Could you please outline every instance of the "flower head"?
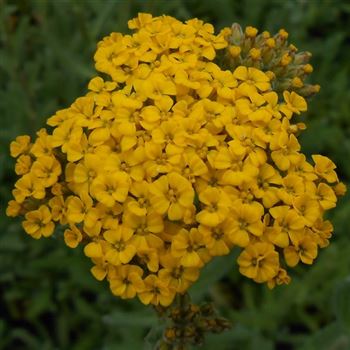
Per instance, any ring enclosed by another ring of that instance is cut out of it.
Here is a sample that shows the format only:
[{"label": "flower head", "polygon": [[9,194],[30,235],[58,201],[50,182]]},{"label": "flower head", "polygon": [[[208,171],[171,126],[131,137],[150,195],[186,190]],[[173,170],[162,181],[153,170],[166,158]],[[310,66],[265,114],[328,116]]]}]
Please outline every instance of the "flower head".
[{"label": "flower head", "polygon": [[244,32],[237,24],[215,35],[213,26],[195,18],[183,23],[169,16],[152,17],[148,14],[139,14],[137,18],[129,21],[130,35],[113,33],[99,42],[94,57],[96,70],[102,74],[91,78],[86,96],[80,97],[69,107],[59,111],[47,121],[48,129],[41,129],[31,144],[30,136],[19,136],[10,145],[11,156],[17,158],[15,170],[20,177],[16,183],[7,211],[8,216],[24,215],[23,228],[33,238],[52,236],[56,223],[64,226],[63,240],[71,249],[83,244],[85,255],[94,263],[91,272],[97,280],[107,279],[113,294],[125,299],[138,297],[142,303],[169,306],[177,293],[183,294],[198,278],[201,270],[212,258],[228,254],[236,246],[242,250],[237,261],[241,273],[259,283],[267,283],[270,288],[291,281],[284,266],[293,267],[299,263],[312,264],[320,249],[327,246],[333,230],[331,223],[323,219],[325,212],[336,206],[337,198],[345,193],[346,187],[338,180],[335,163],[323,155],[312,155],[313,164],[303,155],[296,135],[306,127],[294,117],[307,110],[306,97],[317,91],[316,87],[304,83],[305,76],[312,71],[306,53],[296,54],[296,48],[286,44],[288,35],[282,30],[272,38],[268,32],[258,33],[257,29],[248,26]]}]

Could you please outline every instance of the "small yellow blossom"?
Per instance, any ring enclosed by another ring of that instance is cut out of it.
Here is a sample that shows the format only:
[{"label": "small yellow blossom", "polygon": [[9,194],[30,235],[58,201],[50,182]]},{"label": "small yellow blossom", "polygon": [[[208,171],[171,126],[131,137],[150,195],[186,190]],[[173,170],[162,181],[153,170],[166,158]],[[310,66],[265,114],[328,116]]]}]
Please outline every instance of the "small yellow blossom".
[{"label": "small yellow blossom", "polygon": [[67,246],[71,248],[76,248],[81,241],[83,236],[82,235],[81,231],[74,225],[71,225],[70,229],[66,229],[64,233],[64,240]]},{"label": "small yellow blossom", "polygon": [[142,279],[143,270],[139,266],[133,265],[125,265],[121,266],[117,266],[115,271],[110,273],[109,280],[111,290],[113,294],[119,296],[123,299],[127,299],[134,298],[139,291],[143,290],[144,286]]},{"label": "small yellow blossom", "polygon": [[23,221],[23,227],[26,232],[34,238],[37,239],[42,236],[47,237],[52,235],[54,230],[55,225],[52,219],[51,214],[47,206],[43,205],[36,210],[28,212],[25,216],[25,221]]},{"label": "small yellow blossom", "polygon": [[306,264],[312,264],[313,260],[317,257],[317,244],[307,232],[303,232],[293,236],[293,245],[292,245],[284,249],[284,254],[287,265],[293,267],[297,265],[300,260]]},{"label": "small yellow blossom", "polygon": [[10,153],[12,157],[16,158],[22,154],[26,153],[29,150],[30,146],[30,138],[28,135],[25,135],[21,136],[17,136],[15,141],[11,142],[10,147]]},{"label": "small yellow blossom", "polygon": [[233,219],[231,224],[231,228],[229,237],[232,242],[237,245],[242,247],[246,247],[249,243],[250,239],[249,240],[250,235],[257,236],[261,236],[263,232],[264,228],[263,222],[261,220],[261,213],[258,209],[246,204],[242,204],[234,207],[230,214],[230,218]]},{"label": "small yellow blossom", "polygon": [[151,303],[157,305],[159,304],[163,306],[169,306],[173,300],[175,295],[175,291],[173,288],[169,288],[166,283],[155,275],[151,274],[144,279],[144,286],[140,292],[139,292],[138,296],[142,302],[147,305]]},{"label": "small yellow blossom", "polygon": [[127,196],[130,185],[130,182],[128,176],[125,172],[116,172],[114,173],[110,173],[105,175],[101,175],[94,180],[91,186],[91,192],[92,196],[108,207],[113,207],[116,202],[124,202]]},{"label": "small yellow blossom", "polygon": [[315,163],[315,173],[322,178],[324,178],[327,182],[332,183],[337,182],[338,178],[336,173],[334,169],[336,168],[335,164],[328,158],[324,156],[320,155],[313,155],[312,158]]},{"label": "small yellow blossom", "polygon": [[239,269],[242,274],[250,278],[259,283],[266,282],[275,277],[279,270],[279,258],[278,253],[274,250],[273,245],[263,242],[259,242],[246,247],[244,251],[239,256],[237,261],[239,265]]},{"label": "small yellow blossom", "polygon": [[185,210],[193,205],[194,192],[190,183],[183,177],[176,173],[170,173],[166,176],[164,175],[154,182],[150,187],[151,198],[150,199],[152,207],[157,213],[162,214],[167,213],[169,220],[179,220],[183,218],[185,214]]},{"label": "small yellow blossom", "polygon": [[174,257],[180,258],[180,262],[183,266],[188,267],[202,267],[206,261],[208,256],[207,251],[203,242],[203,238],[202,234],[197,229],[193,228],[190,231],[183,229],[174,237],[172,243],[171,248],[171,252]]},{"label": "small yellow blossom", "polygon": [[203,209],[196,215],[196,219],[199,223],[207,226],[214,227],[223,222],[228,215],[231,202],[228,196],[223,192],[215,188],[208,188],[199,194],[199,201],[205,205]]},{"label": "small yellow blossom", "polygon": [[22,175],[26,174],[30,171],[32,163],[32,160],[30,156],[28,155],[24,155],[19,156],[16,163],[15,167],[15,171],[17,175]]},{"label": "small yellow blossom", "polygon": [[133,230],[126,226],[120,224],[115,230],[111,230],[105,231],[103,237],[109,244],[108,248],[107,246],[106,258],[110,263],[117,266],[121,264],[121,263],[125,264],[129,263],[136,253],[136,249],[134,245],[128,243],[133,235]]},{"label": "small yellow blossom", "polygon": [[190,285],[198,279],[200,271],[198,267],[186,267],[180,264],[179,263],[179,259],[174,257],[170,254],[168,254],[164,256],[163,255],[161,263],[164,268],[159,271],[159,278],[165,282],[171,288],[173,288],[178,292],[182,293],[186,291]]}]

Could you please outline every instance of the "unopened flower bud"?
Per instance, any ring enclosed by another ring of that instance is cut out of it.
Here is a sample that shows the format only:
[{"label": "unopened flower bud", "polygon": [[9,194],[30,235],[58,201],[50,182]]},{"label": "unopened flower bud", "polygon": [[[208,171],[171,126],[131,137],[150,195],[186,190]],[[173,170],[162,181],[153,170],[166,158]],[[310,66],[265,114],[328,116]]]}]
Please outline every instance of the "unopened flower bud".
[{"label": "unopened flower bud", "polygon": [[234,57],[234,58],[239,56],[241,52],[241,47],[237,46],[231,46],[229,49],[229,51],[232,57]]},{"label": "unopened flower bud", "polygon": [[276,78],[276,74],[275,76],[274,72],[270,71],[269,71],[265,72],[265,73],[271,81],[275,79]]},{"label": "unopened flower bud", "polygon": [[249,52],[249,56],[254,60],[259,60],[261,57],[261,50],[256,48],[252,48]]},{"label": "unopened flower bud", "polygon": [[171,327],[168,327],[164,332],[164,336],[168,342],[171,342],[175,340],[176,338],[176,332],[175,328]]},{"label": "unopened flower bud", "polygon": [[271,47],[271,49],[275,47],[276,44],[275,39],[271,38],[270,38],[266,40],[266,44],[270,49]]},{"label": "unopened flower bud", "polygon": [[336,196],[344,196],[347,190],[345,184],[341,182],[337,183],[333,188],[334,192],[335,192]]},{"label": "unopened flower bud", "polygon": [[294,63],[297,65],[305,64],[308,63],[311,57],[311,53],[307,52],[298,52],[294,57]]},{"label": "unopened flower bud", "polygon": [[240,45],[242,41],[243,37],[243,32],[241,27],[238,23],[234,23],[231,28],[232,32],[230,37],[229,42],[234,45]]},{"label": "unopened flower bud", "polygon": [[320,88],[320,85],[316,84],[317,85],[306,85],[299,90],[298,93],[303,96],[308,97],[309,97],[319,92]]},{"label": "unopened flower bud", "polygon": [[269,32],[267,31],[263,31],[262,34],[261,34],[264,39],[269,39],[271,36]]},{"label": "unopened flower bud", "polygon": [[292,52],[297,52],[298,50],[296,46],[292,44],[289,45],[289,50]]},{"label": "unopened flower bud", "polygon": [[208,303],[207,303],[202,306],[201,307],[201,311],[202,315],[206,316],[210,316],[214,314],[214,309],[212,304]]},{"label": "unopened flower bud", "polygon": [[291,56],[287,53],[283,54],[283,55],[280,61],[280,65],[283,66],[287,66],[292,60]]},{"label": "unopened flower bud", "polygon": [[311,64],[305,64],[307,65],[303,66],[303,69],[304,73],[309,74],[313,72],[313,68]]},{"label": "unopened flower bud", "polygon": [[255,28],[251,26],[247,26],[245,30],[245,32],[246,36],[251,38],[255,38],[258,32],[259,31]]},{"label": "unopened flower bud", "polygon": [[289,34],[288,33],[286,30],[282,29],[280,29],[278,33],[278,34],[281,38],[285,40],[287,39]]},{"label": "unopened flower bud", "polygon": [[304,86],[303,81],[298,77],[294,77],[292,80],[292,87],[295,88],[300,88]]}]

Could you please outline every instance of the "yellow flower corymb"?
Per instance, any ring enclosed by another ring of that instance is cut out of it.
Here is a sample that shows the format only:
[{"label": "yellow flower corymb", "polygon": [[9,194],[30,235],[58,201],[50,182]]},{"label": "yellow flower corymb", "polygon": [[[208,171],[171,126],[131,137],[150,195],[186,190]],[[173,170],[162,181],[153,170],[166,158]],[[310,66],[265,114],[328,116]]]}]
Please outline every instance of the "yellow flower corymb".
[{"label": "yellow flower corymb", "polygon": [[[302,263],[312,264],[320,249],[327,246],[333,230],[331,223],[323,218],[324,212],[336,206],[337,198],[345,193],[346,188],[338,179],[333,162],[323,155],[312,155],[312,165],[301,152],[297,136],[306,126],[295,120],[295,116],[307,110],[306,97],[317,89],[304,83],[303,76],[288,76],[288,89],[275,89],[281,76],[273,72],[286,71],[303,58],[295,56],[295,47],[285,45],[288,35],[282,30],[273,39],[268,32],[258,33],[257,29],[248,26],[244,32],[235,25],[215,35],[213,26],[196,19],[183,23],[169,16],[152,17],[148,14],[139,14],[137,18],[129,21],[130,35],[113,33],[99,42],[94,56],[96,70],[103,74],[91,78],[86,96],[79,97],[70,107],[59,111],[47,121],[49,129],[41,129],[32,143],[29,136],[19,136],[10,145],[10,153],[16,160],[15,171],[20,177],[16,183],[7,210],[9,216],[24,216],[23,229],[34,238],[47,237],[54,233],[55,225],[62,225],[64,241],[71,249],[83,244],[85,255],[92,260],[91,274],[98,280],[107,280],[113,294],[124,299],[137,297],[145,304],[169,306],[178,292],[182,294],[198,279],[201,270],[213,257],[227,255],[236,246],[242,250],[237,261],[241,273],[259,283],[266,283],[270,288],[290,281],[286,268]],[[273,51],[277,49],[271,70],[263,69]],[[313,70],[304,63],[297,69],[305,74]],[[249,41],[249,50],[244,46]]]}]

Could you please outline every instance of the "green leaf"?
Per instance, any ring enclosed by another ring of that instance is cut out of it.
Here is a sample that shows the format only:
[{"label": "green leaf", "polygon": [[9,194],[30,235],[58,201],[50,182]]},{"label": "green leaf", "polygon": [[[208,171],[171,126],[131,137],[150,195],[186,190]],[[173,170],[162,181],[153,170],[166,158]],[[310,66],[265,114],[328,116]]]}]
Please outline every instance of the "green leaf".
[{"label": "green leaf", "polygon": [[157,323],[157,318],[155,314],[152,314],[151,309],[147,309],[146,311],[138,311],[140,312],[135,311],[131,312],[119,310],[115,310],[110,314],[103,316],[103,322],[110,326],[118,326],[141,327],[150,327]]},{"label": "green leaf", "polygon": [[339,284],[335,290],[333,300],[334,309],[337,319],[344,328],[344,329],[348,330],[350,336],[350,276],[349,276]]},{"label": "green leaf", "polygon": [[192,286],[189,291],[192,298],[197,301],[203,298],[203,297],[214,284],[227,274],[231,269],[236,268],[235,263],[239,252],[238,249],[233,249],[229,255],[225,256],[214,257],[212,261],[207,264],[201,271],[199,279]]},{"label": "green leaf", "polygon": [[317,332],[307,339],[303,345],[300,350],[348,350],[350,347],[350,338],[344,334],[338,322],[333,322],[327,326]]}]

